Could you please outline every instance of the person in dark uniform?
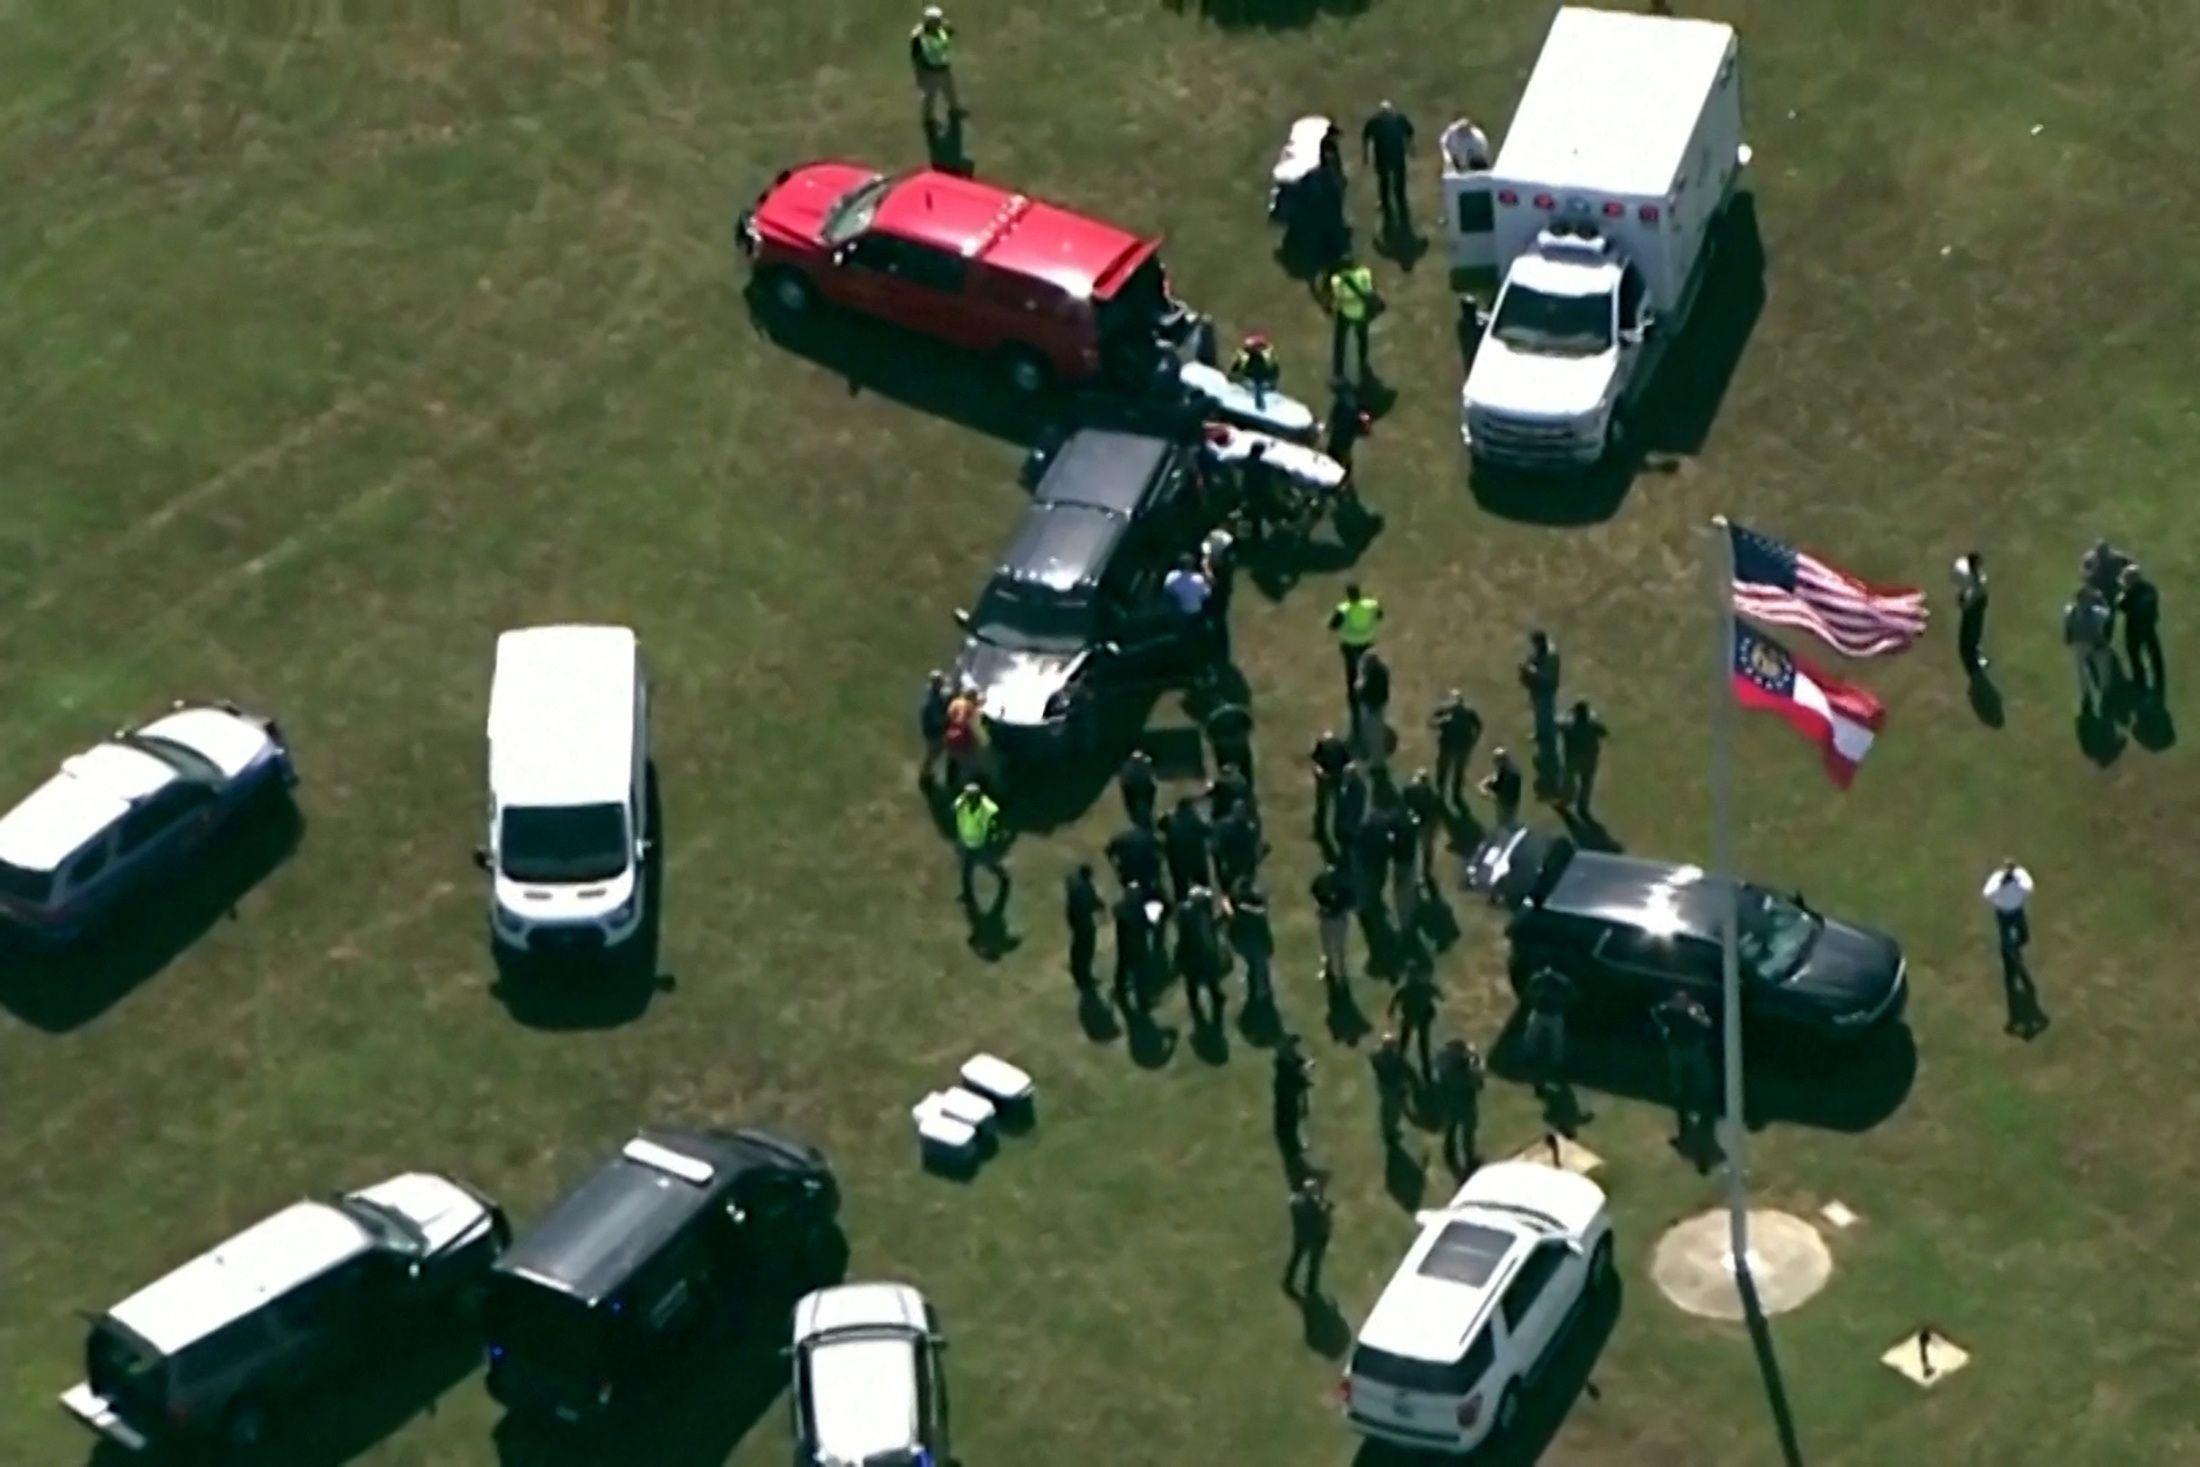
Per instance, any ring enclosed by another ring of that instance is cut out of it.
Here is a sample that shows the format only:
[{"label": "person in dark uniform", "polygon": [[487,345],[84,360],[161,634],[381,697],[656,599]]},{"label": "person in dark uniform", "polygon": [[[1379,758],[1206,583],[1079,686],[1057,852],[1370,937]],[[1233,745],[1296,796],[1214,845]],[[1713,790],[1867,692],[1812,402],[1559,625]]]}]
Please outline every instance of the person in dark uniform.
[{"label": "person in dark uniform", "polygon": [[1204,721],[1204,729],[1216,766],[1232,765],[1250,779],[1254,771],[1252,742],[1253,722],[1251,714],[1242,704],[1226,700],[1213,708]]},{"label": "person in dark uniform", "polygon": [[1369,812],[1369,785],[1361,766],[1356,762],[1346,764],[1339,781],[1334,805],[1332,840],[1337,851],[1348,853],[1354,849]]},{"label": "person in dark uniform", "polygon": [[1478,1166],[1477,1143],[1479,1096],[1484,1080],[1482,1059],[1464,1039],[1448,1040],[1438,1053],[1435,1086],[1444,1126],[1443,1153],[1455,1176],[1463,1179]]},{"label": "person in dark uniform", "polygon": [[1409,931],[1416,925],[1423,887],[1420,857],[1423,843],[1420,825],[1402,793],[1387,808],[1387,822],[1390,838],[1389,854],[1392,888],[1392,903],[1398,924]]},{"label": "person in dark uniform", "polygon": [[1352,874],[1359,911],[1371,916],[1383,906],[1383,891],[1392,844],[1393,811],[1388,807],[1378,807],[1369,811],[1356,828],[1351,842]]},{"label": "person in dark uniform", "polygon": [[1347,471],[1348,486],[1357,442],[1367,434],[1372,425],[1372,417],[1361,403],[1358,391],[1349,380],[1340,378],[1334,383],[1325,426],[1324,451]]},{"label": "person in dark uniform", "polygon": [[1434,858],[1436,840],[1442,825],[1442,803],[1428,769],[1417,769],[1401,789],[1401,804],[1412,822],[1418,845],[1418,857],[1421,880],[1425,889],[1433,893],[1439,888]]},{"label": "person in dark uniform", "polygon": [[1213,838],[1216,866],[1225,891],[1233,891],[1256,876],[1263,851],[1260,828],[1249,801],[1234,802],[1227,814],[1213,823]]},{"label": "person in dark uniform", "polygon": [[1675,1144],[1688,1147],[1713,1118],[1712,1019],[1704,1006],[1690,995],[1677,991],[1652,1008],[1651,1018],[1660,1036],[1666,1062],[1670,1097],[1676,1116]]},{"label": "person in dark uniform", "polygon": [[1120,885],[1127,888],[1135,886],[1154,891],[1160,889],[1162,874],[1162,852],[1160,842],[1151,829],[1135,823],[1121,831],[1107,843],[1105,853]]},{"label": "person in dark uniform", "polygon": [[1482,730],[1482,721],[1478,713],[1466,703],[1460,690],[1453,688],[1437,706],[1430,720],[1437,737],[1436,783],[1444,800],[1457,809],[1464,809],[1463,784],[1473,751]]},{"label": "person in dark uniform", "polygon": [[[1283,1290],[1292,1298],[1317,1299],[1321,1297],[1320,1270],[1333,1229],[1333,1204],[1328,1199],[1318,1176],[1308,1175],[1299,1180],[1291,1195],[1289,1207],[1292,1231],[1292,1247],[1283,1278]],[[1302,1260],[1305,1265],[1305,1280],[1303,1292],[1299,1289],[1297,1276]]]},{"label": "person in dark uniform", "polygon": [[2119,574],[2117,607],[2123,616],[2127,654],[2133,680],[2143,695],[2159,700],[2166,687],[2166,669],[2159,633],[2159,592],[2135,561],[2126,564]]},{"label": "person in dark uniform", "polygon": [[1609,732],[1586,700],[1576,700],[1561,727],[1561,741],[1564,757],[1563,784],[1560,801],[1581,817],[1588,817],[1604,739]]},{"label": "person in dark uniform", "polygon": [[1173,812],[1162,820],[1161,825],[1168,868],[1175,900],[1181,904],[1192,887],[1208,885],[1211,879],[1210,845],[1211,830],[1192,799],[1180,798]]},{"label": "person in dark uniform", "polygon": [[1386,98],[1362,126],[1363,156],[1374,165],[1378,183],[1379,206],[1385,233],[1400,238],[1411,232],[1411,214],[1407,178],[1408,162],[1416,134],[1411,119]]},{"label": "person in dark uniform", "polygon": [[1304,1166],[1305,1156],[1302,1127],[1309,1110],[1309,1096],[1312,1084],[1312,1062],[1302,1053],[1296,1035],[1287,1035],[1279,1044],[1273,1061],[1272,1078],[1272,1123],[1278,1149],[1294,1175]]},{"label": "person in dark uniform", "polygon": [[1554,969],[1547,967],[1538,969],[1527,982],[1523,995],[1529,1010],[1523,1037],[1525,1055],[1535,1074],[1537,1091],[1539,1095],[1563,1083],[1566,1054],[1566,1018],[1573,995],[1573,983]]},{"label": "person in dark uniform", "polygon": [[1218,824],[1221,820],[1242,809],[1258,824],[1259,816],[1248,780],[1235,764],[1222,764],[1202,792],[1208,802],[1210,824]]},{"label": "person in dark uniform", "polygon": [[1239,883],[1230,893],[1228,925],[1230,943],[1245,964],[1246,1001],[1248,1009],[1268,1009],[1275,1005],[1271,975],[1274,947],[1274,942],[1265,892],[1252,881]]},{"label": "person in dark uniform", "polygon": [[1412,1081],[1411,1068],[1395,1033],[1386,1032],[1370,1054],[1370,1063],[1377,1091],[1379,1136],[1386,1149],[1398,1147],[1401,1137],[1401,1124]]},{"label": "person in dark uniform", "polygon": [[1157,784],[1153,761],[1145,751],[1133,749],[1119,772],[1119,787],[1127,816],[1136,826],[1149,827],[1153,824]]},{"label": "person in dark uniform", "polygon": [[1398,1022],[1401,1047],[1408,1052],[1416,1052],[1423,1077],[1433,1080],[1432,1032],[1438,1009],[1439,995],[1433,980],[1433,972],[1425,962],[1417,962],[1410,967],[1403,981],[1393,995],[1389,1005],[1391,1014]]},{"label": "person in dark uniform", "polygon": [[1543,630],[1537,629],[1529,633],[1529,652],[1518,668],[1518,679],[1530,702],[1535,744],[1536,789],[1540,797],[1556,792],[1559,775],[1556,702],[1560,686],[1561,658],[1555,644]]},{"label": "person in dark uniform", "polygon": [[1070,935],[1069,965],[1073,981],[1080,992],[1091,989],[1095,983],[1094,962],[1096,954],[1098,919],[1105,906],[1095,884],[1091,865],[1080,863],[1065,879],[1065,915]]},{"label": "person in dark uniform", "polygon": [[1984,675],[1989,664],[1982,651],[1983,632],[1989,603],[1988,583],[1981,552],[1972,550],[1957,558],[1953,564],[1952,575],[1959,606],[1958,650],[1959,662],[1969,679],[1976,681]]},{"label": "person in dark uniform", "polygon": [[1351,719],[1360,761],[1372,770],[1381,770],[1387,762],[1390,736],[1387,721],[1387,709],[1391,687],[1391,672],[1379,652],[1370,650],[1361,660],[1352,697]]},{"label": "person in dark uniform", "polygon": [[946,758],[946,735],[948,724],[948,707],[954,691],[943,671],[935,669],[929,673],[918,715],[919,730],[925,748],[919,774],[919,785],[929,787],[936,781],[938,765]]},{"label": "person in dark uniform", "polygon": [[1506,748],[1500,747],[1493,751],[1492,773],[1481,782],[1480,790],[1492,799],[1495,824],[1498,829],[1507,829],[1517,825],[1522,786],[1522,775]]},{"label": "person in dark uniform", "polygon": [[1317,910],[1319,936],[1323,958],[1322,975],[1326,990],[1335,995],[1349,979],[1348,963],[1350,920],[1356,906],[1356,897],[1350,877],[1341,865],[1332,863],[1315,877],[1310,888]]},{"label": "person in dark uniform", "polygon": [[1184,978],[1188,1008],[1195,1027],[1220,1024],[1223,1017],[1222,981],[1224,960],[1219,925],[1220,914],[1212,890],[1199,884],[1185,893],[1177,912],[1176,966]]},{"label": "person in dark uniform", "polygon": [[1145,1013],[1148,1005],[1149,979],[1158,931],[1148,908],[1156,902],[1150,888],[1130,883],[1113,906],[1115,958],[1114,998],[1126,1015]]},{"label": "person in dark uniform", "polygon": [[1332,826],[1338,793],[1351,758],[1349,746],[1333,730],[1324,730],[1313,744],[1309,756],[1314,782],[1314,830],[1317,841],[1326,843],[1332,839]]}]

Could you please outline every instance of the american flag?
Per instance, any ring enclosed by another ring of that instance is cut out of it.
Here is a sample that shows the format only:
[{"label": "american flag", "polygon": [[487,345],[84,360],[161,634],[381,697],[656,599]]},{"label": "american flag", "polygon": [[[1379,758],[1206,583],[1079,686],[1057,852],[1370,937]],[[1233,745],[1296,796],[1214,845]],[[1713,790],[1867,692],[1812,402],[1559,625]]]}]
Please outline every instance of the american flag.
[{"label": "american flag", "polygon": [[1849,575],[1788,544],[1735,524],[1729,526],[1733,565],[1733,603],[1736,611],[1760,620],[1807,629],[1847,656],[1866,657],[1908,649],[1922,634],[1929,618],[1923,591],[1914,587],[1875,586]]}]

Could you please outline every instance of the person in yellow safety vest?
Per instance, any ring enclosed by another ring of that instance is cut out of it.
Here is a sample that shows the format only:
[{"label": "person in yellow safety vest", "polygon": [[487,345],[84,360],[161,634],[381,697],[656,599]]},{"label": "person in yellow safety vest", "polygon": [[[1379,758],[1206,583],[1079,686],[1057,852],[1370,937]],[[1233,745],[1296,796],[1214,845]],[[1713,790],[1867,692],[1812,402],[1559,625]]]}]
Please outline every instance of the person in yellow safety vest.
[{"label": "person in yellow safety vest", "polygon": [[1335,607],[1327,625],[1337,636],[1344,666],[1348,707],[1354,699],[1360,662],[1375,641],[1383,614],[1379,600],[1364,593],[1356,582],[1347,584],[1343,599]]},{"label": "person in yellow safety vest", "polygon": [[1356,341],[1358,376],[1363,382],[1370,379],[1369,356],[1369,325],[1374,313],[1382,307],[1371,269],[1347,256],[1328,277],[1328,286],[1333,315],[1332,378],[1343,380],[1345,346],[1348,334]]},{"label": "person in yellow safety vest", "polygon": [[953,31],[939,6],[927,6],[910,35],[909,55],[922,101],[923,121],[928,131],[937,130],[936,103],[944,97],[950,120],[967,115],[959,103],[952,68]]},{"label": "person in yellow safety vest", "polygon": [[1276,389],[1280,381],[1280,365],[1269,339],[1262,333],[1254,332],[1246,335],[1238,352],[1232,361],[1229,374],[1232,379],[1243,383],[1253,391],[1256,405],[1262,405],[1267,393]]},{"label": "person in yellow safety vest", "polygon": [[953,821],[960,866],[960,899],[967,906],[975,907],[974,872],[981,866],[993,872],[999,884],[996,907],[1007,898],[1008,879],[1001,865],[999,845],[999,806],[975,781],[965,785],[953,804]]}]

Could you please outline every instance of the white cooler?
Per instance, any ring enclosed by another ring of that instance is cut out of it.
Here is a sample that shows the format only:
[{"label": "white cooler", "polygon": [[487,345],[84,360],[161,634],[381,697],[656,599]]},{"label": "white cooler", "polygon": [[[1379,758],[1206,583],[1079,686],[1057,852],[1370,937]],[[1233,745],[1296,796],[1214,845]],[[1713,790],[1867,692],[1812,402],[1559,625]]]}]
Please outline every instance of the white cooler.
[{"label": "white cooler", "polygon": [[979,1134],[974,1126],[947,1113],[941,1094],[936,1092],[927,1096],[912,1109],[911,1115],[920,1145],[920,1154],[924,1164],[952,1171],[969,1171],[977,1165],[981,1149]]},{"label": "white cooler", "polygon": [[982,1053],[969,1060],[962,1066],[959,1077],[963,1086],[988,1098],[996,1108],[1002,1123],[1012,1128],[1026,1126],[1035,1118],[1035,1084],[1027,1072],[989,1053]]}]

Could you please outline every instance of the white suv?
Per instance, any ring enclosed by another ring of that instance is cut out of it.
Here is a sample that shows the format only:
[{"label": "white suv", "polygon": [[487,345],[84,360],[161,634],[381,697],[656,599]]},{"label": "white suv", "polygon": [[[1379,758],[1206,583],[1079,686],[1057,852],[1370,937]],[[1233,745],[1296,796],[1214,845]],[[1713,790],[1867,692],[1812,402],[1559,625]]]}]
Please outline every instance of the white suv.
[{"label": "white suv", "polygon": [[1363,1436],[1447,1453],[1465,1453],[1513,1426],[1523,1392],[1595,1292],[1609,1283],[1613,1269],[1612,1234],[1605,1196],[1595,1184],[1574,1173],[1534,1163],[1510,1162],[1487,1166],[1470,1177],[1445,1207],[1416,1215],[1422,1230],[1361,1328],[1340,1389],[1348,1423]]},{"label": "white suv", "polygon": [[949,1467],[947,1395],[940,1356],[944,1346],[935,1313],[922,1295],[908,1285],[860,1282],[808,1293],[796,1306],[793,1329],[795,1462],[801,1467]]}]

